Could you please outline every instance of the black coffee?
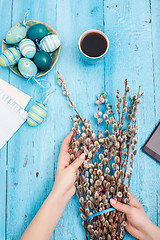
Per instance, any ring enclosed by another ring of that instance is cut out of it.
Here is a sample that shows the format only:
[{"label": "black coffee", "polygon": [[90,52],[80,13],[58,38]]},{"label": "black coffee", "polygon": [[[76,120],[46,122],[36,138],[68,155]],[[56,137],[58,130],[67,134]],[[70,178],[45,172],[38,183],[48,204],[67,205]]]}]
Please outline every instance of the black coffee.
[{"label": "black coffee", "polygon": [[92,32],[94,33],[89,33],[85,36],[83,38],[81,41],[81,48],[83,52],[87,55],[91,57],[98,57],[100,56],[106,51],[107,47],[107,42],[105,38],[100,34],[98,33],[96,33]]}]

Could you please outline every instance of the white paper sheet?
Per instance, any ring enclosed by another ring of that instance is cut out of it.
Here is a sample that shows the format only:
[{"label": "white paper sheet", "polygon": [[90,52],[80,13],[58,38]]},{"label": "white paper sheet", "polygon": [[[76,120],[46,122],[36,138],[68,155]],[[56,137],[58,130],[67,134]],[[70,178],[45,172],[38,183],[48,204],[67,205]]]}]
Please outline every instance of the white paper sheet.
[{"label": "white paper sheet", "polygon": [[0,89],[13,99],[15,102],[23,108],[25,108],[29,101],[30,101],[31,97],[18,89],[5,81],[0,78]]},{"label": "white paper sheet", "polygon": [[[28,115],[28,113],[23,109],[28,103],[30,99],[30,97],[12,86],[12,87],[5,85],[5,90],[9,89],[8,93],[13,90],[12,94],[10,95],[14,96],[15,99],[14,99],[7,95],[6,92],[8,91],[2,91],[1,86],[2,86],[0,83],[0,150],[5,144],[21,126],[26,120]],[[16,99],[19,104],[14,100]]]}]

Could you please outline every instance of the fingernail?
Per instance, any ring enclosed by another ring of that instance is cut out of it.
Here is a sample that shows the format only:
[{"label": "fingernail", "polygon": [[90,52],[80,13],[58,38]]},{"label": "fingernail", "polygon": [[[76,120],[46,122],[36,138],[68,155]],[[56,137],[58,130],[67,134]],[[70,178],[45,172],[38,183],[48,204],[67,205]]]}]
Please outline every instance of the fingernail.
[{"label": "fingernail", "polygon": [[85,154],[83,153],[78,157],[81,159],[85,159]]},{"label": "fingernail", "polygon": [[115,205],[117,201],[116,200],[111,198],[110,200],[110,204],[111,202],[114,206]]}]

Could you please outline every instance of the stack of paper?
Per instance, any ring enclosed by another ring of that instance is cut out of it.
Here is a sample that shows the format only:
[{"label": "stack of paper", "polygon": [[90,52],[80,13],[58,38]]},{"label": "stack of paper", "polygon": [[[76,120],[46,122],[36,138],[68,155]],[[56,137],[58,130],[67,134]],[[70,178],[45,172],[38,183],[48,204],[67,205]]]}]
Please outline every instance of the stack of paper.
[{"label": "stack of paper", "polygon": [[28,115],[26,111],[24,109],[28,103],[30,101],[31,97],[4,81],[5,80],[0,79],[0,150],[5,144],[12,136],[21,126],[26,120]]}]

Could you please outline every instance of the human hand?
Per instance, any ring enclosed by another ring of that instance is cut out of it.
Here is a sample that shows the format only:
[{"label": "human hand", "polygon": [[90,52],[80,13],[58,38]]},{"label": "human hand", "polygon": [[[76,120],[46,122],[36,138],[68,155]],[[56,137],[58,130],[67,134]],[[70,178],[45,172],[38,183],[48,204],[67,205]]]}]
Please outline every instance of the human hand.
[{"label": "human hand", "polygon": [[38,212],[30,224],[27,228],[22,237],[21,240],[29,240],[27,239],[33,240],[37,239],[42,240],[49,240],[64,210],[66,205],[75,192],[76,189],[74,185],[76,178],[76,174],[78,169],[85,160],[85,155],[83,154],[80,155],[81,151],[79,151],[77,157],[78,157],[75,161],[71,163],[70,155],[68,151],[69,149],[69,145],[74,135],[72,131],[64,140],[61,147],[61,150],[58,161],[56,179],[52,190],[50,194],[47,198]]},{"label": "human hand", "polygon": [[69,133],[67,137],[63,140],[59,157],[58,161],[56,178],[55,181],[52,192],[55,194],[53,195],[58,195],[59,198],[63,198],[66,204],[69,201],[74,194],[76,190],[76,188],[74,184],[76,179],[76,174],[79,167],[81,166],[85,159],[85,155],[83,152],[80,156],[80,152],[77,156],[77,159],[73,162],[71,163],[70,155],[68,151],[69,149],[69,145],[71,141],[74,136],[74,132],[73,131]]},{"label": "human hand", "polygon": [[160,229],[150,221],[145,212],[141,204],[140,203],[132,193],[130,191],[129,204],[129,205],[124,204],[117,201],[113,199],[110,199],[110,202],[113,207],[117,210],[125,213],[127,218],[127,224],[126,229],[131,235],[140,240],[160,240]]}]

